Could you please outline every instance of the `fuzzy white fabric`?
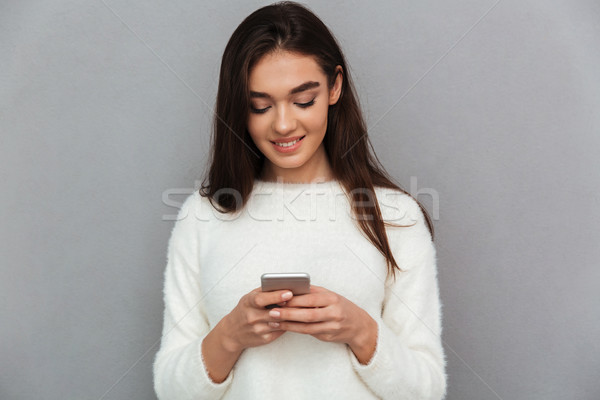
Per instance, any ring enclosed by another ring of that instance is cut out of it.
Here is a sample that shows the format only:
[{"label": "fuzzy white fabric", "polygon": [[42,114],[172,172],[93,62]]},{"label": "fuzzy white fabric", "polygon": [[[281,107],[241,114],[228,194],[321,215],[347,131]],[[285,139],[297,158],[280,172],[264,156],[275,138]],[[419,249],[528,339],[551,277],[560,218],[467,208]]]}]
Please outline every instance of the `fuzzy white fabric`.
[{"label": "fuzzy white fabric", "polygon": [[[386,277],[387,269],[384,257],[363,234],[352,214],[348,200],[341,186],[335,181],[308,184],[256,181],[250,200],[244,208],[233,214],[221,214],[197,191],[185,200],[171,234],[164,277],[164,321],[161,344],[154,361],[154,388],[160,400],[243,399],[426,399],[435,400],[444,398],[446,391],[446,360],[441,341],[442,317],[437,278],[436,251],[422,213],[412,198],[398,191],[377,187],[375,192],[384,220],[412,227],[386,227],[389,242],[395,258],[403,272],[398,271],[396,280]],[[242,296],[260,285],[260,275],[266,272],[308,272],[312,284],[324,287],[347,298],[368,312],[378,322],[378,339],[375,353],[367,365],[361,365],[347,345],[321,341],[309,335],[287,332],[270,344],[245,349],[225,381],[217,384],[208,377],[201,354],[201,343],[206,334],[235,307]]]}]

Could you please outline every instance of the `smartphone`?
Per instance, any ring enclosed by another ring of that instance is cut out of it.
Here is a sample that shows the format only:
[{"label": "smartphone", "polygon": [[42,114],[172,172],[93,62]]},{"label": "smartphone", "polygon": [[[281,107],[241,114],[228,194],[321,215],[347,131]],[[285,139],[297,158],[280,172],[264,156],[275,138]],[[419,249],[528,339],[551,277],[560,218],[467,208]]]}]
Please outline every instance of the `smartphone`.
[{"label": "smartphone", "polygon": [[[264,273],[261,277],[261,287],[263,292],[287,289],[292,291],[293,295],[298,295],[310,293],[310,277],[308,273]],[[278,305],[275,304],[266,306],[266,308],[272,308]]]}]

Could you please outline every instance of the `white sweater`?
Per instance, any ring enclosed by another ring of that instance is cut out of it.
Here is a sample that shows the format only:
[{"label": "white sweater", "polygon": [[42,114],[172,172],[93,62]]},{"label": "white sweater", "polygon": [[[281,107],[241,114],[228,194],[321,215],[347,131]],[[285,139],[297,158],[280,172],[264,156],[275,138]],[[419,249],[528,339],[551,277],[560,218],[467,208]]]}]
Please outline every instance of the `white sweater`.
[{"label": "white sweater", "polygon": [[[363,234],[352,214],[348,200],[338,182],[333,181],[309,184],[256,181],[250,200],[245,207],[234,214],[221,214],[197,191],[186,199],[180,211],[169,241],[164,286],[164,321],[161,344],[154,361],[154,388],[160,400],[251,399],[443,399],[446,392],[446,361],[441,341],[441,306],[437,279],[436,252],[421,210],[412,198],[398,191],[377,187],[375,191],[384,220],[413,227],[386,227],[389,242],[397,263],[404,272],[397,272],[397,279],[387,278],[385,258]],[[377,350],[367,365],[361,365],[346,344],[321,341],[309,335],[287,332],[269,344],[244,350],[226,380],[216,385],[208,376],[201,355],[201,343],[206,334],[235,307],[243,295],[260,286],[260,275],[266,272],[308,272],[312,284],[324,287],[345,297],[368,312],[378,324]]]}]

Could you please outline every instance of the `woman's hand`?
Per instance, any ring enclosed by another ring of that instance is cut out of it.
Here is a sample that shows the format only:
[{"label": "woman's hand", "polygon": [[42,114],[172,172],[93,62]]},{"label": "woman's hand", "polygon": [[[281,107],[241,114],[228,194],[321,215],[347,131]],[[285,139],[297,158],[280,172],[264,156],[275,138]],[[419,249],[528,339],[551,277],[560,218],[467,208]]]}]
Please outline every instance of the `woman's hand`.
[{"label": "woman's hand", "polygon": [[202,356],[211,380],[216,383],[224,382],[244,349],[262,345],[272,342],[286,331],[268,325],[268,322],[274,320],[269,314],[269,310],[264,307],[273,303],[283,307],[288,299],[292,299],[292,292],[288,290],[282,290],[270,292],[262,292],[261,288],[257,288],[242,297],[234,309],[224,317],[217,324],[206,336],[201,345]]},{"label": "woman's hand", "polygon": [[272,322],[267,323],[274,329],[309,334],[322,341],[346,343],[350,347],[360,363],[365,364],[370,360],[375,351],[377,340],[377,323],[367,312],[346,298],[322,287],[311,285],[311,290],[309,294],[297,296],[287,302],[286,306],[268,311]]},{"label": "woman's hand", "polygon": [[279,306],[284,306],[287,300],[292,299],[292,292],[288,290],[283,290],[268,292],[262,292],[260,287],[253,290],[242,297],[235,308],[221,320],[222,326],[221,332],[223,335],[223,346],[230,351],[234,353],[239,352],[247,348],[263,345],[272,342],[286,332],[278,327],[268,325],[268,322],[276,320],[269,315],[269,310],[264,307],[271,304],[276,304]]}]

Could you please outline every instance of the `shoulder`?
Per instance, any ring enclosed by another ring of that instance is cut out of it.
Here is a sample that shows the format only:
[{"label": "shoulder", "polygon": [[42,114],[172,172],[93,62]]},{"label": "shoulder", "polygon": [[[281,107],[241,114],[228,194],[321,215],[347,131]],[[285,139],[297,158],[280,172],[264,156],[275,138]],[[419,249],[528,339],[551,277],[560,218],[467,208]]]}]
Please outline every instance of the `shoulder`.
[{"label": "shoulder", "polygon": [[397,189],[377,187],[375,190],[384,221],[403,224],[424,223],[425,220],[423,212],[417,201],[409,194]]},{"label": "shoulder", "polygon": [[198,189],[187,196],[178,206],[177,215],[175,218],[175,225],[196,226],[201,222],[208,222],[214,220],[216,211],[211,203],[210,199],[208,197],[201,195]]},{"label": "shoulder", "polygon": [[187,220],[191,215],[192,217],[201,209],[202,203],[202,198],[197,190],[187,196],[179,208],[177,217],[176,221]]},{"label": "shoulder", "polygon": [[436,251],[431,232],[424,213],[416,199],[410,195],[399,190],[398,189],[379,189],[378,197],[383,218],[390,243],[395,258],[398,264],[403,271],[413,270],[416,265],[436,265]]}]

